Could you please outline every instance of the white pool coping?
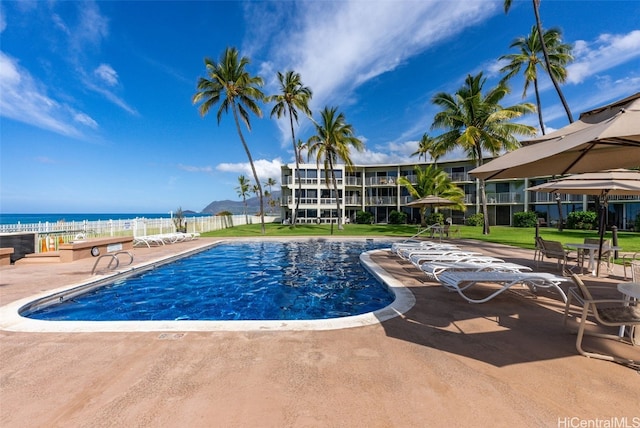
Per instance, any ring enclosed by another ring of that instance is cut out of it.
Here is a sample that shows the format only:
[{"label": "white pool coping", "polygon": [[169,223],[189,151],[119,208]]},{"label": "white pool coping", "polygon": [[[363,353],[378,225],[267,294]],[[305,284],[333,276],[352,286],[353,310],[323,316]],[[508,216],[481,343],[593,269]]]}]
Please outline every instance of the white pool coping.
[{"label": "white pool coping", "polygon": [[56,333],[121,332],[170,332],[275,331],[316,331],[341,329],[359,327],[377,324],[405,313],[415,305],[415,298],[412,292],[380,266],[371,259],[370,254],[386,250],[373,250],[361,254],[360,259],[364,267],[382,283],[386,285],[395,296],[395,300],[389,305],[376,311],[359,315],[329,319],[307,320],[239,320],[217,321],[206,320],[156,321],[54,321],[30,319],[20,315],[21,309],[37,300],[55,295],[67,293],[71,290],[114,281],[117,277],[150,268],[189,253],[197,252],[216,243],[202,246],[168,258],[147,263],[117,274],[103,275],[98,278],[70,285],[15,301],[0,308],[0,330],[19,332]]}]

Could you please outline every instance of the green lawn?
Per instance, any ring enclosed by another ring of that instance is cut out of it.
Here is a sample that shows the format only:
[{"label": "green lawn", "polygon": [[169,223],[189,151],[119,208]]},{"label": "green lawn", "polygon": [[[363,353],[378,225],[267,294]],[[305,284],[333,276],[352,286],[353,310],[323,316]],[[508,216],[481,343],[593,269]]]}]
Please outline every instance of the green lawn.
[{"label": "green lawn", "polygon": [[[417,226],[399,225],[369,225],[347,224],[342,231],[338,230],[336,225],[299,225],[295,227],[272,223],[266,225],[266,236],[382,236],[403,238],[413,235],[417,230]],[[490,235],[482,235],[482,227],[462,226],[454,226],[460,228],[462,238],[468,238],[525,248],[534,249],[535,228],[518,228],[502,226],[492,226]],[[559,241],[563,243],[583,242],[585,238],[598,237],[597,231],[567,230],[559,231],[553,228],[540,228],[540,236],[545,239]],[[203,236],[210,237],[262,237],[260,224],[244,225],[217,231],[204,233]],[[640,233],[630,232],[618,232],[618,244],[624,252],[640,252]],[[606,233],[606,238],[610,239],[612,235],[610,231]]]}]

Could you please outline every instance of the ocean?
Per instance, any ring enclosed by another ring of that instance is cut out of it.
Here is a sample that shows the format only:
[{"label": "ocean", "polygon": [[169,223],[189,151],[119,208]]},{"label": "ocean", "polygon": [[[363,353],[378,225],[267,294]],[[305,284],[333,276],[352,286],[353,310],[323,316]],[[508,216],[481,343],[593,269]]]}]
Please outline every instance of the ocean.
[{"label": "ocean", "polygon": [[[77,213],[33,214],[0,213],[0,224],[23,224],[44,223],[48,222],[53,223],[60,221],[73,222],[83,221],[114,220],[142,218],[170,218],[170,214],[168,213]],[[184,217],[189,218],[213,215],[209,213],[188,213]]]}]

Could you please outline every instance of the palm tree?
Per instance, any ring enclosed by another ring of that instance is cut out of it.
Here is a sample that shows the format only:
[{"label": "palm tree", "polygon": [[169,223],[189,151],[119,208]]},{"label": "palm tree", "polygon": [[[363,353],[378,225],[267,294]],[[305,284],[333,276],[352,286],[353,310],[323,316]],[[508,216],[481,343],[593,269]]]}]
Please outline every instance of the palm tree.
[{"label": "palm tree", "polygon": [[[439,93],[433,97],[432,102],[443,109],[434,116],[432,129],[446,129],[444,133],[437,137],[437,142],[445,154],[460,146],[478,166],[482,165],[484,152],[489,152],[492,156],[496,156],[503,150],[512,150],[520,145],[513,134],[535,135],[536,131],[534,127],[512,122],[512,120],[535,110],[534,104],[524,103],[508,107],[502,107],[499,103],[510,91],[503,81],[483,95],[482,91],[485,81],[482,72],[475,76],[468,75],[463,86],[455,94]],[[480,192],[484,222],[483,234],[490,234],[484,180],[480,180]]]},{"label": "palm tree", "polygon": [[418,150],[410,155],[413,156],[418,156],[418,161],[423,156],[426,163],[428,153],[435,165],[437,164],[437,160],[443,154],[435,139],[431,137],[426,133],[424,133],[419,142]]},{"label": "palm tree", "polygon": [[[363,150],[364,146],[361,140],[355,137],[353,127],[346,123],[343,113],[337,113],[337,107],[325,107],[321,113],[321,123],[314,122],[317,134],[310,137],[307,143],[308,156],[310,157],[317,153],[316,162],[319,167],[321,160],[324,162],[325,177],[330,172],[336,198],[338,218],[338,230],[343,229],[340,205],[340,196],[338,192],[337,184],[334,167],[342,159],[347,169],[351,169],[353,165],[350,154],[350,146],[359,151]],[[327,188],[330,186],[329,180],[327,180]]]},{"label": "palm tree", "polygon": [[[566,112],[569,122],[573,124],[573,117],[566,100],[554,75],[554,73],[549,73],[550,78]],[[533,7],[538,34],[545,34],[542,25],[539,10],[541,0],[532,0]],[[552,69],[551,65],[552,63],[545,44],[546,40],[543,38],[541,41],[540,46],[542,50],[547,72]],[[504,0],[504,9],[505,13],[509,12],[513,0]]]},{"label": "palm tree", "polygon": [[[268,191],[265,191],[265,196],[267,196],[268,200],[268,204],[272,209],[275,205],[275,204],[272,198],[272,187],[276,185],[277,184],[276,180],[272,178],[268,178],[266,182],[265,181],[265,186],[268,187]],[[270,208],[270,212],[272,211]]]},{"label": "palm tree", "polygon": [[279,118],[288,113],[290,122],[292,141],[296,166],[296,174],[298,185],[298,191],[296,197],[296,202],[295,209],[292,215],[292,226],[295,227],[297,214],[299,207],[302,191],[302,184],[300,179],[299,156],[298,146],[296,142],[293,122],[298,123],[298,114],[297,109],[301,110],[311,118],[311,111],[308,106],[310,100],[312,96],[312,91],[307,87],[302,84],[300,74],[292,71],[287,71],[284,75],[278,71],[278,79],[280,83],[281,92],[280,94],[269,97],[269,101],[275,101],[276,103],[271,112],[271,118],[275,115]]},{"label": "palm tree", "polygon": [[[503,82],[517,75],[523,67],[525,80],[522,98],[526,97],[530,83],[533,83],[541,132],[545,134],[538,83],[538,68],[545,70],[544,58],[539,56],[542,51],[542,43],[536,26],[532,26],[529,36],[518,38],[509,46],[517,48],[520,52],[501,56],[500,60],[508,60],[509,64],[503,67],[500,71],[507,74],[503,77]],[[545,45],[549,54],[550,64],[549,73],[553,75],[557,81],[562,82],[566,81],[567,71],[565,67],[573,58],[570,52],[571,46],[561,42],[561,30],[553,28],[545,32],[543,36]]]},{"label": "palm tree", "polygon": [[247,204],[246,200],[250,193],[250,189],[251,183],[243,174],[238,177],[239,186],[235,188],[237,192],[238,196],[242,197],[244,208],[244,212],[246,224],[249,224],[247,210]]},{"label": "palm tree", "polygon": [[[453,183],[449,175],[444,171],[433,164],[423,168],[417,165],[414,168],[416,179],[416,184],[414,185],[405,177],[398,177],[398,183],[406,188],[410,195],[417,199],[432,195],[439,196],[451,200],[457,204],[450,206],[451,209],[466,211],[466,206],[464,203],[464,190]],[[426,207],[420,209],[421,226],[426,227],[426,220],[425,215]]]},{"label": "palm tree", "polygon": [[259,117],[263,116],[257,102],[264,99],[264,95],[259,88],[263,85],[263,79],[257,76],[252,76],[244,69],[250,62],[247,57],[240,58],[237,49],[228,47],[222,54],[218,63],[208,58],[204,59],[207,77],[200,77],[197,86],[197,92],[192,99],[194,104],[201,102],[199,112],[203,116],[209,112],[210,108],[220,102],[220,106],[217,113],[217,120],[219,125],[223,113],[227,113],[231,109],[240,139],[249,161],[255,181],[260,190],[259,197],[262,234],[265,234],[263,198],[260,183],[251,154],[240,127],[240,118],[244,122],[248,130],[251,130],[249,111]]}]

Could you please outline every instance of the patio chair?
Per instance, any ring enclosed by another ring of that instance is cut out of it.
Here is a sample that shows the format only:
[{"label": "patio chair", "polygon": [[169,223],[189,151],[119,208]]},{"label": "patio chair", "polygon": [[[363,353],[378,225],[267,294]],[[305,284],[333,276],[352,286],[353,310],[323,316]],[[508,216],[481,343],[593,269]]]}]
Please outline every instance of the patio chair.
[{"label": "patio chair", "polygon": [[[601,259],[600,257],[601,263],[607,262],[607,271],[611,272],[613,261],[613,252],[610,250],[604,250]],[[584,267],[585,258],[588,259],[590,251],[586,249],[577,249],[577,263],[582,270]],[[585,238],[584,241],[585,244],[590,244],[599,245],[599,238]],[[607,248],[611,248],[611,240],[605,240],[603,243],[603,247]],[[596,260],[599,258],[599,251],[595,251],[594,256]]]},{"label": "patio chair", "polygon": [[[625,281],[627,278],[627,267],[631,268],[634,262],[637,260],[640,262],[640,252],[636,252],[632,253],[623,253],[622,256],[622,261],[624,276]],[[640,278],[636,279],[638,280],[634,280],[634,282],[640,281]]]},{"label": "patio chair", "polygon": [[552,259],[557,259],[558,270],[565,274],[569,274],[571,271],[571,269],[567,269],[567,264],[571,261],[577,261],[577,258],[571,256],[571,251],[564,248],[561,242],[557,241],[551,241],[540,238],[542,246],[542,250],[543,256]]},{"label": "patio chair", "polygon": [[621,342],[629,342],[618,334],[609,334],[591,331],[586,331],[587,318],[591,314],[598,325],[613,327],[629,326],[636,327],[640,324],[640,307],[631,304],[627,299],[593,299],[590,290],[603,289],[611,290],[611,287],[603,286],[593,286],[587,287],[577,274],[573,274],[572,279],[576,286],[569,289],[564,314],[564,325],[567,327],[571,303],[575,299],[582,307],[579,324],[577,331],[576,347],[579,353],[587,357],[616,362],[627,365],[639,366],[640,361],[623,358],[611,355],[585,351],[582,346],[582,342],[585,335],[609,339]]},{"label": "patio chair", "polygon": [[633,261],[631,264],[631,274],[632,282],[636,283],[640,283],[640,260],[638,261]]},{"label": "patio chair", "polygon": [[538,266],[538,261],[543,261],[544,253],[544,249],[542,241],[542,238],[538,236],[539,237],[535,237],[535,242],[534,261],[536,262],[536,266]]}]

